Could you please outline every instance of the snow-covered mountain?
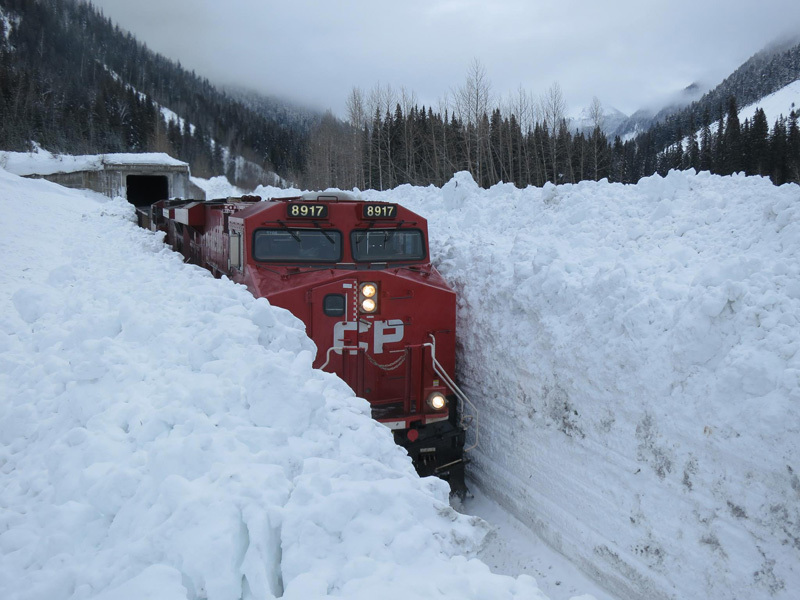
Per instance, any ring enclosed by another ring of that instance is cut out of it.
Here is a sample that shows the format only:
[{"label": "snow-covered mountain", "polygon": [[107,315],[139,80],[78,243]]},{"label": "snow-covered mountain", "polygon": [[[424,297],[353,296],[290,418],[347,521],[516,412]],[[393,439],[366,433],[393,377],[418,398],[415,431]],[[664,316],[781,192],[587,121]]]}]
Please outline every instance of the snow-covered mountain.
[{"label": "snow-covered mountain", "polygon": [[[642,108],[617,124],[616,128],[606,132],[609,137],[619,136],[623,141],[634,138],[638,134],[653,129],[656,136],[667,144],[675,141],[669,138],[676,124],[680,124],[683,131],[689,130],[690,113],[694,115],[693,119],[696,126],[700,124],[703,113],[707,110],[712,121],[718,117],[720,110],[724,110],[730,97],[734,95],[739,106],[756,106],[764,99],[800,79],[800,37],[792,37],[775,41],[751,57],[722,82],[711,89],[704,84],[695,82],[665,101],[657,108]],[[753,117],[754,108],[748,112],[743,110],[744,117],[740,119]]]},{"label": "snow-covered mountain", "polygon": [[[495,576],[473,556],[487,528],[450,510],[442,482],[418,479],[387,431],[369,419],[368,408],[335,377],[311,369],[312,346],[295,319],[225,280],[217,280],[163,247],[158,235],[134,227],[127,204],[0,172],[0,243],[6,266],[0,273],[0,507],[0,597],[16,600],[383,597],[456,598],[541,598],[533,578]],[[790,600],[800,587],[800,321],[800,188],[755,177],[721,177],[689,171],[649,177],[632,186],[595,182],[521,190],[505,184],[483,191],[463,172],[442,188],[402,186],[389,192],[361,192],[366,198],[401,203],[429,218],[432,258],[459,292],[460,380],[480,409],[479,444],[471,466],[476,485],[508,506],[520,519],[620,599],[752,598]],[[264,196],[296,193],[261,187]]]},{"label": "snow-covered mountain", "polygon": [[[788,117],[792,111],[796,111],[800,106],[800,79],[791,83],[783,88],[748,105],[738,108],[737,117],[740,124],[748,120],[752,123],[756,109],[764,110],[768,125],[774,124],[777,119]],[[718,132],[720,120],[714,120],[708,128],[712,136]],[[693,132],[698,143],[702,146],[702,131],[699,127]],[[691,141],[689,134],[681,140],[684,148],[688,148]],[[673,150],[676,145],[671,145],[667,150]]]},{"label": "snow-covered mountain", "polygon": [[[606,136],[613,136],[623,123],[627,121],[629,117],[614,107],[603,107],[602,124],[601,129]],[[578,115],[570,120],[570,125],[572,130],[576,130],[588,135],[594,130],[595,122],[591,116],[589,108],[585,108],[580,111]]]},{"label": "snow-covered mountain", "polygon": [[643,108],[636,111],[629,117],[617,121],[615,128],[607,130],[607,135],[611,138],[618,136],[623,140],[632,139],[637,135],[651,128],[654,124],[663,120],[670,116],[679,112],[693,102],[697,101],[707,90],[701,83],[693,83],[666,99],[656,108]]}]

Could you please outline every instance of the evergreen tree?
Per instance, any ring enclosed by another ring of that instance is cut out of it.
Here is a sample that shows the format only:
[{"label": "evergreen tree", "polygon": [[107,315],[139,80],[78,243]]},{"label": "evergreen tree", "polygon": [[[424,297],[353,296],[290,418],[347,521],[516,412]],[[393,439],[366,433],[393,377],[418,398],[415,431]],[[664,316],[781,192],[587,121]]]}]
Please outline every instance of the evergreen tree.
[{"label": "evergreen tree", "polygon": [[798,122],[799,115],[796,110],[792,110],[789,116],[787,139],[787,153],[786,168],[787,180],[796,183],[800,183],[800,129]]},{"label": "evergreen tree", "polygon": [[765,113],[762,108],[757,108],[755,112],[750,130],[749,139],[749,166],[748,173],[760,175],[764,176],[770,174],[770,156],[769,127]]},{"label": "evergreen tree", "polygon": [[742,153],[740,129],[740,123],[738,117],[738,110],[735,97],[731,96],[728,102],[728,106],[726,124],[724,129],[723,144],[724,149],[721,164],[718,170],[721,174],[726,175],[741,171],[743,166],[741,163]]},{"label": "evergreen tree", "polygon": [[786,173],[787,171],[786,158],[788,146],[787,141],[787,131],[784,117],[781,117],[776,120],[770,139],[770,155],[771,171],[770,176],[773,182],[777,185],[781,185],[786,182]]},{"label": "evergreen tree", "polygon": [[752,161],[752,151],[751,143],[752,135],[752,127],[749,119],[747,119],[741,124],[740,135],[740,141],[741,155],[740,157],[741,171],[748,175],[754,174],[751,168]]},{"label": "evergreen tree", "polygon": [[710,119],[708,111],[706,110],[703,115],[703,122],[701,131],[700,150],[700,157],[699,168],[703,171],[709,171],[713,169],[713,157],[712,136],[710,126]]},{"label": "evergreen tree", "polygon": [[689,137],[687,153],[687,161],[686,166],[695,170],[696,171],[700,171],[700,147],[698,141],[696,126],[693,113],[690,114],[689,129]]},{"label": "evergreen tree", "polygon": [[714,136],[714,147],[712,161],[712,172],[718,173],[722,173],[725,167],[726,162],[724,137],[725,125],[725,118],[724,113],[721,108],[717,124],[718,128]]}]

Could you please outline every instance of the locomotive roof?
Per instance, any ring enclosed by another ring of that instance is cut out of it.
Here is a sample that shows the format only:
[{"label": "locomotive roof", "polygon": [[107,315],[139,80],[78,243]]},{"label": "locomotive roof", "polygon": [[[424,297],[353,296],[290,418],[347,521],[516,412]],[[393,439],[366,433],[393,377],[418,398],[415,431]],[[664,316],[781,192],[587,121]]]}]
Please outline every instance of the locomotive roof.
[{"label": "locomotive roof", "polygon": [[341,201],[362,201],[362,199],[356,197],[348,192],[336,191],[332,191],[330,192],[311,192],[303,194],[299,199],[303,201],[332,201],[336,202]]}]

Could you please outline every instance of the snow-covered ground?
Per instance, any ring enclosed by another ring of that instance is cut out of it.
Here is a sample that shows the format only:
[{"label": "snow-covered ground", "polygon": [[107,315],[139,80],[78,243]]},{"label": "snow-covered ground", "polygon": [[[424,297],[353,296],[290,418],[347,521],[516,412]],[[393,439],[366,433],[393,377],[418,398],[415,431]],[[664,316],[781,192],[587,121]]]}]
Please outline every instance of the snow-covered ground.
[{"label": "snow-covered ground", "polygon": [[615,596],[603,589],[600,582],[591,580],[566,557],[549,546],[528,527],[496,501],[486,495],[474,480],[468,480],[470,495],[459,507],[459,512],[480,517],[490,524],[491,530],[482,543],[477,556],[495,573],[514,576],[522,573],[533,576],[541,590],[552,600],[569,600],[580,594],[584,600],[618,600]]},{"label": "snow-covered ground", "polygon": [[[156,235],[136,229],[125,204],[0,172],[0,220],[5,267],[0,274],[0,390],[0,598],[239,598],[283,596],[537,598],[540,593],[528,574],[544,579],[543,562],[516,560],[532,548],[517,523],[513,540],[492,546],[484,525],[450,510],[443,485],[416,478],[406,457],[339,380],[310,369],[313,348],[294,319],[226,281],[217,281],[162,248]],[[470,468],[480,488],[619,598],[795,598],[800,588],[800,327],[800,186],[775,187],[766,179],[686,173],[644,179],[633,187],[602,182],[519,190],[504,184],[483,191],[463,172],[441,189],[404,186],[389,192],[361,192],[368,199],[400,202],[430,219],[432,257],[459,292],[460,378],[481,411],[480,441]],[[511,571],[516,577],[493,576],[474,552],[497,571]],[[259,188],[261,196],[292,194],[275,188]],[[579,582],[563,581],[564,589],[583,593]],[[479,496],[473,509],[492,518]]]}]

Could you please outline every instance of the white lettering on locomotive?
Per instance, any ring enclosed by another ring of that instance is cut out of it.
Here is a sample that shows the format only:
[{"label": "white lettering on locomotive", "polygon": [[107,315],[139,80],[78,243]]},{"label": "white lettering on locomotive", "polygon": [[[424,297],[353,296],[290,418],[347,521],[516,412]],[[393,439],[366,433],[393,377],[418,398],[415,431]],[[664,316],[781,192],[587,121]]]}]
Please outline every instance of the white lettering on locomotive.
[{"label": "white lettering on locomotive", "polygon": [[[383,346],[386,344],[402,341],[404,334],[404,325],[402,320],[396,319],[391,320],[375,322],[374,339],[374,353],[379,354],[383,353]],[[391,334],[386,332],[392,330]]]},{"label": "white lettering on locomotive", "polygon": [[[374,325],[373,336],[373,340],[374,354],[382,354],[384,351],[384,345],[402,341],[404,334],[404,325],[402,320],[396,319],[385,321],[376,321],[372,323],[364,321],[348,321],[337,322],[334,326],[333,339],[333,344],[335,348],[340,348],[345,345],[345,333],[348,331],[356,331],[357,327],[359,334],[368,332],[372,325]],[[362,341],[358,344],[360,349],[369,350],[369,343]],[[341,350],[336,349],[335,352],[341,355]]]}]

